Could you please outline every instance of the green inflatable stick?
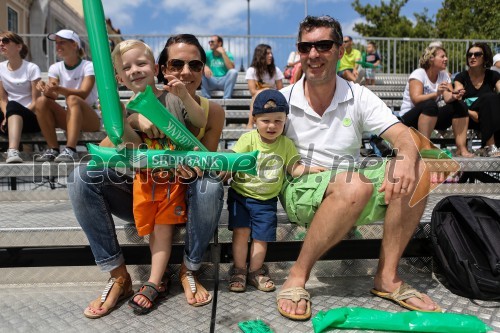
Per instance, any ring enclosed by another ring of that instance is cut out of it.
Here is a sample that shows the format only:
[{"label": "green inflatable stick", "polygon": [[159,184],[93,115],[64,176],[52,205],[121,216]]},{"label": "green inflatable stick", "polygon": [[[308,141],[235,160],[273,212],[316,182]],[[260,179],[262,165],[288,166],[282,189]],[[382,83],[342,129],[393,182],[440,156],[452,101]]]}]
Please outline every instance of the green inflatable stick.
[{"label": "green inflatable stick", "polygon": [[422,158],[436,159],[450,159],[452,158],[452,154],[449,150],[445,149],[444,150],[438,149],[423,149],[419,152]]},{"label": "green inflatable stick", "polygon": [[136,97],[127,104],[127,108],[138,112],[145,116],[169,137],[180,149],[187,150],[193,150],[196,146],[202,151],[208,152],[207,148],[201,144],[198,139],[167,110],[156,97],[153,92],[151,87],[147,86],[144,92],[138,93]]},{"label": "green inflatable stick", "polygon": [[341,307],[324,312],[320,311],[312,321],[315,333],[323,332],[335,329],[357,329],[408,332],[430,332],[435,333],[439,332],[468,333],[474,332],[479,333],[487,332],[492,329],[486,325],[476,317],[469,315],[446,313],[436,313],[415,311],[391,313],[385,311],[356,307]]},{"label": "green inflatable stick", "polygon": [[111,142],[116,146],[122,144],[123,128],[123,116],[112,64],[109,46],[109,41],[107,33],[103,8],[100,0],[83,0],[84,17],[89,37],[90,47],[92,54],[98,93],[101,107],[104,126]]},{"label": "green inflatable stick", "polygon": [[155,150],[151,149],[125,149],[118,153],[115,148],[103,147],[88,143],[87,148],[93,159],[88,164],[88,168],[115,167],[130,167],[138,169],[174,169],[179,165],[186,165],[190,167],[198,167],[202,170],[223,171],[228,171],[233,172],[238,171],[247,173],[251,175],[257,175],[256,166],[257,158],[259,151],[255,151],[247,153],[231,153],[188,151]]}]

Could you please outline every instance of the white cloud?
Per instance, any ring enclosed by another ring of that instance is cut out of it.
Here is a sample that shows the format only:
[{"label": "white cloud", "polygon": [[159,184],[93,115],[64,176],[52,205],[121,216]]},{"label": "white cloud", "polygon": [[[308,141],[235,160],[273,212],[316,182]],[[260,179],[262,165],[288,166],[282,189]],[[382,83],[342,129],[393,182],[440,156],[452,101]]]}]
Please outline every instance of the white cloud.
[{"label": "white cloud", "polygon": [[111,17],[113,21],[113,25],[116,27],[121,27],[121,28],[132,25],[134,14],[134,9],[145,4],[146,0],[123,0],[119,1],[113,0],[102,0],[102,2],[106,18],[107,17]]},{"label": "white cloud", "polygon": [[341,23],[343,35],[346,36],[351,36],[356,37],[354,36],[359,36],[359,34],[353,30],[356,23],[366,23],[366,20],[360,17],[346,23],[343,22]]}]

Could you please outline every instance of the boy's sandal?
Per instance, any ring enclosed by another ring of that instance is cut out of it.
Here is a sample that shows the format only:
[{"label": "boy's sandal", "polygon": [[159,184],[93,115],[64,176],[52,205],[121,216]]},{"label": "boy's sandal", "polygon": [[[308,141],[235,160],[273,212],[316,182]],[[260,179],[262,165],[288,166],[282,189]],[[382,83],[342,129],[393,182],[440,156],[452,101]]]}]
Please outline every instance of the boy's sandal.
[{"label": "boy's sandal", "polygon": [[[104,316],[112,312],[115,308],[119,302],[129,297],[133,294],[131,277],[127,273],[127,277],[110,278],[104,290],[99,299],[95,300],[100,303],[99,308],[95,308],[90,305],[84,310],[84,315],[88,318],[92,319],[96,319]],[[120,295],[115,304],[108,308],[103,306],[109,295],[114,286],[117,286],[120,290]]]},{"label": "boy's sandal", "polygon": [[[197,285],[201,285],[195,275],[183,265],[182,266],[180,272],[180,280],[183,287],[184,288],[186,288],[185,285],[186,281],[193,295],[197,294]],[[189,305],[196,307],[203,306],[209,304],[212,300],[212,295],[208,293],[208,298],[204,301],[193,303]]]},{"label": "boy's sandal", "polygon": [[263,264],[261,268],[253,272],[249,272],[247,278],[247,282],[251,285],[255,287],[259,290],[266,292],[270,292],[275,290],[276,288],[274,283],[269,276],[269,268]]},{"label": "boy's sandal", "polygon": [[[311,308],[311,304],[310,295],[304,288],[300,287],[293,287],[291,288],[283,289],[278,292],[277,297],[277,307],[280,314],[285,317],[294,320],[301,321],[310,319],[312,313]],[[292,300],[291,301],[297,304],[303,298],[306,302],[306,310],[304,314],[294,314],[288,313],[280,308],[279,301],[282,299]]]},{"label": "boy's sandal", "polygon": [[234,266],[232,266],[229,272],[230,276],[230,280],[229,282],[228,289],[233,292],[243,292],[246,290],[247,274],[247,269],[245,268],[237,268]]},{"label": "boy's sandal", "polygon": [[[128,303],[130,307],[132,307],[135,313],[139,315],[149,313],[155,306],[155,300],[159,297],[164,297],[166,294],[166,288],[162,282],[158,288],[155,284],[150,282],[145,282],[142,286],[139,291],[134,294],[130,299]],[[140,305],[134,300],[136,296],[143,296],[151,303],[151,307],[145,307]]]}]

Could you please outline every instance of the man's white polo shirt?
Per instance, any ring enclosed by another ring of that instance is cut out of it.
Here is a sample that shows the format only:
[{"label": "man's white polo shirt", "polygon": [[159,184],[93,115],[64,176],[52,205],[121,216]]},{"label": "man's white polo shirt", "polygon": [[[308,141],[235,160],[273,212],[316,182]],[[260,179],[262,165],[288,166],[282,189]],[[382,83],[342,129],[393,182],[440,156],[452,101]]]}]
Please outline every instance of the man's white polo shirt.
[{"label": "man's white polo shirt", "polygon": [[300,155],[306,165],[322,166],[328,168],[338,167],[340,163],[344,165],[358,160],[362,141],[362,133],[366,131],[379,135],[399,121],[381,99],[368,89],[357,84],[349,83],[345,80],[337,76],[336,92],[329,106],[323,116],[319,116],[311,107],[304,95],[304,77],[295,84],[281,90],[290,105],[290,111],[284,132],[295,144]]}]

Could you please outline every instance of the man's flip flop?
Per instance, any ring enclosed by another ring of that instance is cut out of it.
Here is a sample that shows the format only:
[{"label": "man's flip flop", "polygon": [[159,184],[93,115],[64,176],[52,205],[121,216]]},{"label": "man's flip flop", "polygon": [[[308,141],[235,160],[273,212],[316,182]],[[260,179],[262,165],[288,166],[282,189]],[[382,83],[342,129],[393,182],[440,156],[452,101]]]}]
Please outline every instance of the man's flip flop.
[{"label": "man's flip flop", "polygon": [[[302,321],[310,319],[312,311],[311,310],[311,306],[310,295],[304,288],[300,287],[294,287],[285,289],[279,291],[277,295],[277,307],[280,314],[285,317],[289,319],[298,321]],[[279,303],[280,299],[285,299],[290,300],[295,303],[297,303],[302,299],[306,300],[307,304],[306,311],[305,313],[300,315],[296,314],[292,314],[288,313],[280,308]]]},{"label": "man's flip flop", "polygon": [[390,300],[394,302],[404,308],[415,311],[428,312],[442,312],[442,310],[439,306],[434,310],[426,310],[418,308],[409,304],[405,301],[410,298],[415,297],[423,301],[423,295],[414,288],[407,283],[403,282],[403,284],[392,293],[386,292],[382,292],[375,289],[371,289],[371,293],[379,297]]}]

